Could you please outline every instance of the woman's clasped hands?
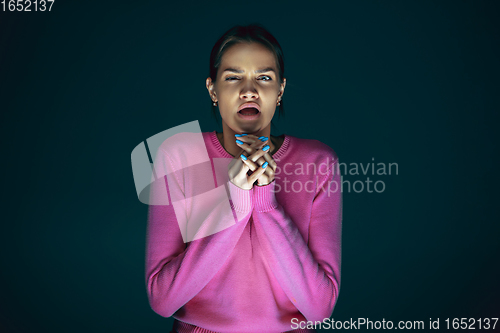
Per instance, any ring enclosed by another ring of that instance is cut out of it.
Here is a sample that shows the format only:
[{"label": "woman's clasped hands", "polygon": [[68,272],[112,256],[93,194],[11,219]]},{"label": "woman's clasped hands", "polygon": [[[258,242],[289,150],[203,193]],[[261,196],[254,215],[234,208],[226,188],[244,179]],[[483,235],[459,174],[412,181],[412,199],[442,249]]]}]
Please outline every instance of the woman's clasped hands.
[{"label": "woman's clasped hands", "polygon": [[267,144],[269,138],[263,136],[259,137],[249,134],[236,134],[236,143],[242,150],[239,156],[234,158],[229,167],[228,173],[230,181],[235,185],[246,190],[251,190],[256,181],[258,186],[262,186],[270,184],[274,179],[275,172],[277,165],[270,153],[270,148]]}]

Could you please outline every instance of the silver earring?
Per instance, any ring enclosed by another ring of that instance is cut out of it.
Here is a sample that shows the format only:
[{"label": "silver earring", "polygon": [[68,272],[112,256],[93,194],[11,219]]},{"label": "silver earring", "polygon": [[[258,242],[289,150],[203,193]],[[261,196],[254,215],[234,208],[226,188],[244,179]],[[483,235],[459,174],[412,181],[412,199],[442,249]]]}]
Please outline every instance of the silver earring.
[{"label": "silver earring", "polygon": [[217,102],[213,102],[213,106],[217,106]]}]

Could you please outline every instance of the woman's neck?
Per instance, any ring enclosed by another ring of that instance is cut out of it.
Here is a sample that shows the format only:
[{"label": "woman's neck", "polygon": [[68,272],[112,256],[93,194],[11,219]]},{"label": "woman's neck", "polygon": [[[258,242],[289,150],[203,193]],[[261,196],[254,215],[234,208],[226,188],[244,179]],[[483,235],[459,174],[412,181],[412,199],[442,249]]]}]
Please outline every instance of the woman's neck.
[{"label": "woman's neck", "polygon": [[[222,146],[229,154],[233,156],[239,155],[241,151],[240,147],[236,145],[236,141],[235,132],[225,124],[223,123],[223,133],[217,133],[217,136]],[[259,137],[261,136],[265,136],[269,138],[268,144],[270,147],[270,151],[271,155],[277,150],[279,149],[276,138],[272,137],[270,134],[270,127],[268,126],[267,128],[254,134]]]}]

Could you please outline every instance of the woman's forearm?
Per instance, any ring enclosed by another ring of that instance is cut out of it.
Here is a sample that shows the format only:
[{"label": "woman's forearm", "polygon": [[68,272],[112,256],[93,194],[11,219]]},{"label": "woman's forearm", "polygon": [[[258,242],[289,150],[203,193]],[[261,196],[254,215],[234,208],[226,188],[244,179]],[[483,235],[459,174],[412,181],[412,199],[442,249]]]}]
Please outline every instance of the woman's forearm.
[{"label": "woman's forearm", "polygon": [[[254,188],[254,211],[253,215],[258,238],[265,251],[266,257],[274,274],[280,285],[291,301],[308,320],[315,321],[330,317],[338,297],[340,286],[341,238],[342,204],[341,192],[328,193],[322,188],[313,203],[311,218],[309,225],[309,239],[306,243],[295,223],[276,200],[271,184],[267,186]],[[340,181],[340,175],[330,173],[323,182],[332,181]]]}]

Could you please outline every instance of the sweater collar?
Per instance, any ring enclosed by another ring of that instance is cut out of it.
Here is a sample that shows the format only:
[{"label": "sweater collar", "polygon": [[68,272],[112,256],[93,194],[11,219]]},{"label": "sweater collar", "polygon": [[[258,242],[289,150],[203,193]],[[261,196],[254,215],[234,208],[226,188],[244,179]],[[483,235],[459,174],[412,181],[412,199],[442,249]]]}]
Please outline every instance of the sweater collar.
[{"label": "sweater collar", "polygon": [[[213,144],[216,149],[222,157],[231,158],[233,158],[222,146],[219,141],[216,134],[216,131],[212,131],[214,132],[209,132],[210,137]],[[278,150],[272,155],[273,159],[278,160],[286,153],[290,144],[291,138],[291,137],[285,134],[283,134],[284,136],[284,140],[282,144]]]}]

